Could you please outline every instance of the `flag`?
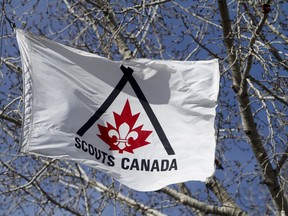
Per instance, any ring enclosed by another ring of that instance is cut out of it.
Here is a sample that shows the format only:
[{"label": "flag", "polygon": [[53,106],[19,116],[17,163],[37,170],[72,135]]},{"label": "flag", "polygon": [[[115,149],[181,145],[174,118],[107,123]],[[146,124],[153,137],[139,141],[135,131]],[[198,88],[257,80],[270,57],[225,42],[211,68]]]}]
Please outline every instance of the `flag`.
[{"label": "flag", "polygon": [[214,125],[216,105],[219,87],[219,67],[217,59],[201,61],[183,61],[139,59],[115,61],[53,42],[45,38],[29,34],[17,29],[17,39],[21,55],[23,71],[23,89],[24,107],[21,146],[21,152],[61,159],[71,160],[91,166],[104,172],[128,187],[140,191],[154,191],[170,184],[193,180],[204,181],[214,173],[215,144],[215,132]]}]

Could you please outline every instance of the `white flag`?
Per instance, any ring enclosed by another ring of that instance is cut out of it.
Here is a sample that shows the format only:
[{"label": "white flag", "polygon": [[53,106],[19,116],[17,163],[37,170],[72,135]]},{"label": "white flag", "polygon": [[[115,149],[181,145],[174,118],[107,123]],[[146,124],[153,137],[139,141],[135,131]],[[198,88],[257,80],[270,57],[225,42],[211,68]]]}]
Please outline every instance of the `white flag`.
[{"label": "white flag", "polygon": [[141,191],[154,191],[170,184],[193,180],[205,181],[214,171],[215,143],[215,133],[214,124],[216,104],[219,87],[219,68],[217,59],[206,61],[183,61],[161,60],[135,59],[127,61],[113,61],[99,56],[61,45],[47,39],[25,33],[17,29],[17,38],[20,48],[23,68],[24,88],[24,109],[21,147],[22,151],[53,158],[68,159],[82,163],[104,171],[120,182],[133,189]]}]

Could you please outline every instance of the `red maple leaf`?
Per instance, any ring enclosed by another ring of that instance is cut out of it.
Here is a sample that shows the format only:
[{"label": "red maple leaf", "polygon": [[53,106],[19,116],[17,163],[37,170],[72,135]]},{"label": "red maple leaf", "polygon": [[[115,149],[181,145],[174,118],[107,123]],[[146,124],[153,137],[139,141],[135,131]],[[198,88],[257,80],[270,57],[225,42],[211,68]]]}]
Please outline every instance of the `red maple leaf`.
[{"label": "red maple leaf", "polygon": [[132,153],[134,149],[144,146],[151,142],[145,141],[152,132],[147,130],[142,130],[143,124],[135,128],[133,128],[140,114],[139,113],[132,115],[130,104],[128,100],[127,100],[122,111],[120,115],[114,112],[113,113],[115,121],[115,127],[107,122],[107,126],[103,126],[98,124],[98,126],[100,133],[98,136],[100,138],[107,144],[110,146],[110,150],[118,150],[120,154],[124,151]]}]

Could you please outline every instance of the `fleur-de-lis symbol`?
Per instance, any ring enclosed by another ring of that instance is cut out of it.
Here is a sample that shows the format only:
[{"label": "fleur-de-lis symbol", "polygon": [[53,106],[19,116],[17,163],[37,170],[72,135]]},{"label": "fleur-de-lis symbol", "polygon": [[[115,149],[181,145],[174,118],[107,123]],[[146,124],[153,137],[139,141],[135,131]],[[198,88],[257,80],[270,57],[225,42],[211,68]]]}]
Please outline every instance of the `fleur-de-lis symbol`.
[{"label": "fleur-de-lis symbol", "polygon": [[130,131],[130,126],[125,122],[119,126],[118,131],[114,129],[109,130],[108,134],[112,139],[115,135],[116,139],[116,140],[113,144],[118,146],[118,148],[122,150],[128,146],[131,146],[130,142],[129,144],[129,139],[131,138],[135,139],[134,140],[138,138],[138,133],[135,131]]},{"label": "fleur-de-lis symbol", "polygon": [[99,130],[100,134],[97,134],[100,139],[110,146],[109,150],[114,151],[118,151],[121,155],[124,151],[126,152],[134,154],[134,150],[147,145],[151,143],[146,140],[152,131],[143,129],[144,124],[136,124],[140,113],[132,113],[130,105],[129,100],[127,100],[121,113],[121,114],[114,112],[113,113],[114,118],[115,122],[114,127],[112,123],[107,122],[107,126],[98,125]]}]

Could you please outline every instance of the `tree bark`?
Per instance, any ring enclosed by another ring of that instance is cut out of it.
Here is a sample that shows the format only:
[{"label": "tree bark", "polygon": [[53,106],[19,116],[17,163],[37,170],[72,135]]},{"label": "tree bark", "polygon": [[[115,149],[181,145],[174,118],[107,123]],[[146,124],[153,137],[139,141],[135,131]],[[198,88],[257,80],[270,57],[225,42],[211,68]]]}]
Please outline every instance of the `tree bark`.
[{"label": "tree bark", "polygon": [[247,215],[245,212],[240,209],[232,207],[226,206],[219,207],[206,204],[181,193],[178,192],[168,187],[163,188],[159,191],[162,192],[172,197],[177,200],[182,204],[186,205],[199,210],[207,214],[219,215],[228,216],[242,216]]}]

